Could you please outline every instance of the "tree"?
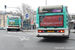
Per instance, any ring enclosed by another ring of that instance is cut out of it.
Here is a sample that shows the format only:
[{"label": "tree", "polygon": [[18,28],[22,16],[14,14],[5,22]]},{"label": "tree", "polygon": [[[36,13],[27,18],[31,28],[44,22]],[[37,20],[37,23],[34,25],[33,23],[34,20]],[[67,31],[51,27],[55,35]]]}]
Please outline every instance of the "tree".
[{"label": "tree", "polygon": [[24,16],[22,17],[24,21],[25,18],[26,20],[26,14],[28,14],[28,19],[34,20],[33,19],[34,13],[32,12],[34,12],[28,4],[26,4],[22,3],[21,7],[22,8],[18,7],[19,10],[15,10],[18,12],[22,14]]}]

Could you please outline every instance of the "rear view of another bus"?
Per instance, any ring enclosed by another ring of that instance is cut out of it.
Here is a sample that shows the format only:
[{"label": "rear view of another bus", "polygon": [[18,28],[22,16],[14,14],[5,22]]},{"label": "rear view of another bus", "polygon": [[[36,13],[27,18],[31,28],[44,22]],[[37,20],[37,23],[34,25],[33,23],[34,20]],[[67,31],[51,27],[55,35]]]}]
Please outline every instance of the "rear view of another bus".
[{"label": "rear view of another bus", "polygon": [[8,16],[7,19],[7,24],[8,26],[7,31],[13,30],[17,30],[20,31],[21,25],[21,20],[20,16]]},{"label": "rear view of another bus", "polygon": [[69,38],[70,31],[69,26],[69,18],[67,10],[67,6],[59,5],[55,5],[57,6],[41,6],[37,9],[36,16],[36,24],[37,28],[36,35],[38,37],[42,37],[47,38],[55,36],[60,37],[64,37]]}]

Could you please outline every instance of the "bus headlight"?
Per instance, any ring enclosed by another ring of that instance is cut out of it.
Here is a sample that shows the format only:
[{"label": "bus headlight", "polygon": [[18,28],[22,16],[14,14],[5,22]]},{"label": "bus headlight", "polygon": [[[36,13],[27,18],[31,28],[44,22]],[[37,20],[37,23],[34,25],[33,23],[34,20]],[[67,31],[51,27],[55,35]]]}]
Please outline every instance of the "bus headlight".
[{"label": "bus headlight", "polygon": [[42,33],[43,31],[42,30],[38,30],[38,33]]},{"label": "bus headlight", "polygon": [[58,32],[64,33],[64,30],[58,30]]}]

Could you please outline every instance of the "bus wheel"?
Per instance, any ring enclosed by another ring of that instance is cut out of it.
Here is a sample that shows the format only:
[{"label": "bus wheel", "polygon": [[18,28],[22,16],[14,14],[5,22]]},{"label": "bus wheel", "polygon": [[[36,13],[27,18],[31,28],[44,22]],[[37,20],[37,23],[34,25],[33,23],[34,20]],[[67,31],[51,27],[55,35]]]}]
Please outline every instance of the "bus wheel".
[{"label": "bus wheel", "polygon": [[69,35],[65,38],[68,39],[69,39],[70,32]]},{"label": "bus wheel", "polygon": [[70,28],[68,31],[69,35],[65,38],[68,39],[69,39],[70,32]]},{"label": "bus wheel", "polygon": [[7,31],[10,31],[8,28]]},{"label": "bus wheel", "polygon": [[69,35],[68,37],[65,38],[68,39],[69,39]]},{"label": "bus wheel", "polygon": [[20,29],[17,29],[17,31],[20,31]]},{"label": "bus wheel", "polygon": [[42,37],[46,39],[50,37]]},{"label": "bus wheel", "polygon": [[68,39],[69,39],[69,35],[65,38]]},{"label": "bus wheel", "polygon": [[17,30],[20,31],[20,29]]},{"label": "bus wheel", "polygon": [[70,27],[68,30],[68,37],[67,35],[66,39],[69,39],[70,31]]}]

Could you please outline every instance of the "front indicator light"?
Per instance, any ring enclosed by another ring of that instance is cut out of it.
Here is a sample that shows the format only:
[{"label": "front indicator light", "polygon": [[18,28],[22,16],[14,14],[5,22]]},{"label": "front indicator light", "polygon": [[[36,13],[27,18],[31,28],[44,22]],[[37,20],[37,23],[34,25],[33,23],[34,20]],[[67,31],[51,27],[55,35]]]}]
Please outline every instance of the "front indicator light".
[{"label": "front indicator light", "polygon": [[43,31],[42,30],[38,30],[38,33],[42,33]]},{"label": "front indicator light", "polygon": [[60,30],[57,32],[59,32],[63,33],[64,31],[65,30]]}]

